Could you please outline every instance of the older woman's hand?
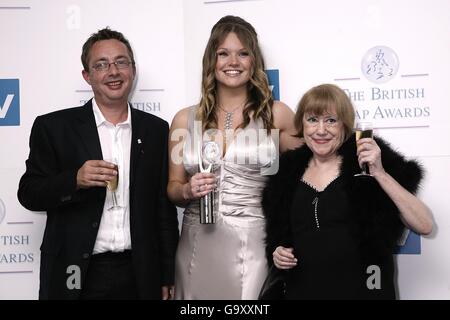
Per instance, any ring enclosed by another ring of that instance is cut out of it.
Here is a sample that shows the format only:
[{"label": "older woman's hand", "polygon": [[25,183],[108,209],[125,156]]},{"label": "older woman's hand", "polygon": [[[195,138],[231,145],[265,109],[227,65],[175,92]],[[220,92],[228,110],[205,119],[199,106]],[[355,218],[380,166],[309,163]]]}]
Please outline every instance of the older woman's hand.
[{"label": "older woman's hand", "polygon": [[188,183],[185,184],[186,192],[185,191],[186,196],[183,197],[187,200],[199,199],[213,190],[217,187],[216,182],[216,176],[212,173],[197,173],[191,177]]},{"label": "older woman's hand", "polygon": [[297,260],[293,254],[293,248],[286,248],[282,246],[278,246],[273,253],[273,259],[275,266],[279,269],[285,269],[283,270],[294,268],[297,264]]},{"label": "older woman's hand", "polygon": [[363,163],[367,163],[369,167],[370,174],[375,176],[381,173],[384,173],[384,169],[382,165],[381,155],[381,151],[374,139],[368,138],[364,138],[357,141],[357,151],[358,161],[361,168]]}]

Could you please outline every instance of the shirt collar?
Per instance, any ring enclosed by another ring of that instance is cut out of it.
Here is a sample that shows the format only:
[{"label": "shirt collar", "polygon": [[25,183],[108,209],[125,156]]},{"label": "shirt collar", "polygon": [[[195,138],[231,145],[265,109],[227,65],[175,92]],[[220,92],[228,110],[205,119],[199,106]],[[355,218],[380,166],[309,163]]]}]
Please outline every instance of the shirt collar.
[{"label": "shirt collar", "polygon": [[[104,124],[112,124],[108,121],[107,121],[99,108],[97,103],[96,102],[95,98],[93,98],[92,100],[93,114],[94,112],[95,121],[97,128]],[[122,122],[117,124],[123,126],[123,125],[127,125],[131,127],[131,109],[129,103],[128,106],[127,118],[126,120]]]}]

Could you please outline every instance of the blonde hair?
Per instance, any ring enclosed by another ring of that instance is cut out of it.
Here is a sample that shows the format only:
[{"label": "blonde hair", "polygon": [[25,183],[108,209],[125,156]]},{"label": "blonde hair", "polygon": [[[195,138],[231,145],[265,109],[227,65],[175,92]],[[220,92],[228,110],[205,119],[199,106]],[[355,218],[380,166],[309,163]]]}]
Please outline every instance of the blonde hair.
[{"label": "blonde hair", "polygon": [[266,129],[273,129],[273,117],[272,113],[273,99],[265,70],[265,63],[258,43],[257,34],[253,26],[240,17],[232,16],[225,16],[218,21],[213,27],[203,57],[203,64],[201,98],[197,114],[197,120],[202,121],[203,131],[212,128],[217,128],[217,116],[215,111],[217,106],[215,70],[217,55],[217,49],[229,33],[235,33],[246,49],[249,50],[249,54],[252,60],[252,67],[250,79],[247,85],[248,96],[248,100],[243,111],[243,123],[237,128],[243,128],[247,126],[250,121],[250,115],[253,111],[253,119],[261,118]]},{"label": "blonde hair", "polygon": [[303,119],[305,114],[321,115],[332,112],[330,111],[335,109],[338,119],[343,122],[344,130],[344,142],[352,134],[355,117],[355,112],[351,101],[345,92],[337,86],[332,84],[322,84],[312,88],[305,93],[298,104],[294,120],[294,122],[297,132],[297,137],[303,138]]}]

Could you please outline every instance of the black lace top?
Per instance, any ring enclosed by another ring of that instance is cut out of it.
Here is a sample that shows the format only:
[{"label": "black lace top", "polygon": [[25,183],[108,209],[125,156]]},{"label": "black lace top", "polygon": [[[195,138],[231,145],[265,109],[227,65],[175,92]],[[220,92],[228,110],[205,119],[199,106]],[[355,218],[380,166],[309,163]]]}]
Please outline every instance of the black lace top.
[{"label": "black lace top", "polygon": [[287,289],[287,299],[395,299],[395,292],[393,285],[393,265],[391,255],[387,256],[382,265],[369,268],[362,261],[357,240],[355,234],[357,224],[352,221],[349,211],[349,198],[344,187],[344,180],[339,176],[330,183],[323,191],[319,191],[313,186],[302,180],[299,180],[294,194],[289,217],[290,233],[290,241],[294,249],[294,254],[298,260],[297,266],[289,271]]}]

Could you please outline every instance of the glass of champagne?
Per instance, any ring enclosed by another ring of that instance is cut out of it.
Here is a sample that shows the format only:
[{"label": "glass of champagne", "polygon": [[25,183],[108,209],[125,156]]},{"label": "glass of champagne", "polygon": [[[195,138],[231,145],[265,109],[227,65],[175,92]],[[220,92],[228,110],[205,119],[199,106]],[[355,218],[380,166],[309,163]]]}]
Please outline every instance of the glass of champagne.
[{"label": "glass of champagne", "polygon": [[[358,122],[355,127],[356,141],[363,138],[373,138],[373,124],[370,122]],[[370,176],[368,165],[364,162],[362,165],[362,172],[354,175],[355,176]]]},{"label": "glass of champagne", "polygon": [[105,159],[105,161],[109,162],[115,165],[113,169],[117,171],[117,175],[114,176],[111,180],[107,181],[106,180],[107,185],[107,189],[110,191],[112,200],[112,206],[107,210],[113,210],[119,208],[117,200],[116,191],[118,186],[119,176],[118,163],[117,159]]}]

